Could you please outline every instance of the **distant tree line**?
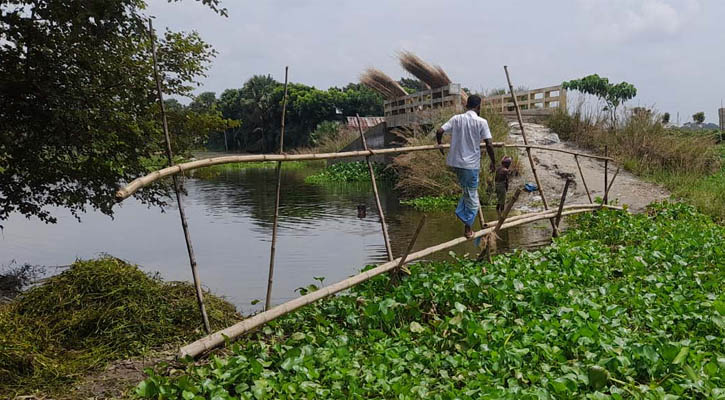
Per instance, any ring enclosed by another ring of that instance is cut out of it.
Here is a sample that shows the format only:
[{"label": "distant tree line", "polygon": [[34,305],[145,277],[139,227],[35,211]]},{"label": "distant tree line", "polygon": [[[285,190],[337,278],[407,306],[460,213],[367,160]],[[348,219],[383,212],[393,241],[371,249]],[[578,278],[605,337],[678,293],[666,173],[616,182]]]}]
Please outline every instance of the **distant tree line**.
[{"label": "distant tree line", "polygon": [[[220,150],[258,152],[271,152],[278,151],[284,88],[283,83],[277,81],[269,75],[255,75],[246,81],[241,88],[225,89],[218,98],[214,92],[204,92],[195,97],[191,103],[185,107],[173,100],[169,100],[169,109],[181,109],[198,114],[214,115],[226,121],[233,121],[233,125],[224,130],[211,133],[208,138],[201,138],[197,142],[207,144],[209,148]],[[340,120],[348,116],[383,116],[383,99],[378,93],[359,83],[350,83],[341,88],[334,87],[324,90],[298,83],[290,83],[288,87],[288,97],[285,130],[285,149],[313,144],[316,129],[322,122]],[[415,79],[403,78],[398,82],[410,93],[427,89],[423,83]]]}]

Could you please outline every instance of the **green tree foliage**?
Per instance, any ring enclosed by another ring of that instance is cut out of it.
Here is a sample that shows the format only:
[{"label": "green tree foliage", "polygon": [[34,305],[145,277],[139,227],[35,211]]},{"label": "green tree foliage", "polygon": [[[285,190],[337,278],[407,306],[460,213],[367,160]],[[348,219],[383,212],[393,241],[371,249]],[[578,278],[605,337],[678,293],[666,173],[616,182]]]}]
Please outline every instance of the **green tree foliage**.
[{"label": "green tree foliage", "polygon": [[692,115],[692,117],[694,122],[698,124],[703,124],[705,120],[705,116],[704,112],[698,112]]},{"label": "green tree foliage", "polygon": [[607,110],[610,114],[613,126],[616,126],[616,115],[617,107],[623,103],[635,97],[637,93],[636,89],[633,85],[626,82],[615,84],[610,83],[608,78],[602,77],[596,74],[592,74],[580,79],[562,82],[562,87],[571,90],[577,90],[583,93],[593,95],[607,103]]},{"label": "green tree foliage", "polygon": [[407,78],[402,78],[397,82],[410,94],[421,91],[427,90],[429,89],[428,85],[417,79]]},{"label": "green tree foliage", "polygon": [[[160,127],[147,28],[147,17],[141,11],[147,6],[143,0],[99,0],[90,2],[81,0],[13,0],[0,4],[0,221],[14,211],[49,222],[56,221],[48,206],[68,207],[75,216],[89,206],[111,215],[115,190],[120,182],[131,180],[147,172],[147,156],[163,151],[163,134]],[[196,34],[166,31],[158,40],[159,66],[164,75],[163,92],[170,96],[189,96],[198,77],[204,74],[215,51]],[[143,201],[155,204],[162,203],[163,188],[153,187],[137,194]],[[183,153],[194,140],[181,140],[174,136],[175,151]],[[202,0],[218,13],[225,14],[225,10],[218,7],[218,0]]]}]

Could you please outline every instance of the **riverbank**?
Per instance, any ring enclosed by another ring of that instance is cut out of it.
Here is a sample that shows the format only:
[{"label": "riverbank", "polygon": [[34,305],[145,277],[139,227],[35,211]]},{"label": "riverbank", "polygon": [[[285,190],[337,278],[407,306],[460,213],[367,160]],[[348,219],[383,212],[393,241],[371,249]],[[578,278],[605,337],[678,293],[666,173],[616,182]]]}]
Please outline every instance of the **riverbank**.
[{"label": "riverbank", "polygon": [[186,366],[184,371],[157,368],[137,389],[137,395],[150,398],[211,397],[272,398],[322,397],[327,398],[424,398],[428,397],[489,398],[584,398],[716,397],[725,393],[725,296],[725,249],[720,245],[725,229],[687,205],[654,205],[645,215],[606,211],[577,218],[577,225],[544,249],[496,256],[483,274],[482,265],[461,257],[455,262],[421,263],[411,267],[413,273],[394,286],[385,275],[353,288],[349,293],[330,298],[283,317],[234,344],[229,355]]}]

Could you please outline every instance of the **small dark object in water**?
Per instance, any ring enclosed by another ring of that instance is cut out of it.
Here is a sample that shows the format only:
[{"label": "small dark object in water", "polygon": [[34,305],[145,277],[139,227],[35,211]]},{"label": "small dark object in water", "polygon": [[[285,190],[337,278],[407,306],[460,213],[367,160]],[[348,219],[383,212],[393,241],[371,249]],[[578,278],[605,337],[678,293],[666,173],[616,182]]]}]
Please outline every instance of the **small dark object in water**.
[{"label": "small dark object in water", "polygon": [[364,205],[358,205],[357,208],[357,217],[361,219],[366,217],[366,206]]}]

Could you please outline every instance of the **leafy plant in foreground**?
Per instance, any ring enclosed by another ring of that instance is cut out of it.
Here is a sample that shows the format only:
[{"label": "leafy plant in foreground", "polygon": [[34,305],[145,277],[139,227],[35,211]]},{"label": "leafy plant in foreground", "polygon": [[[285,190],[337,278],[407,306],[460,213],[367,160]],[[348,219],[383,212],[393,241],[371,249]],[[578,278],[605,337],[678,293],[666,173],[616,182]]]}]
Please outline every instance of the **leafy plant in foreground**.
[{"label": "leafy plant in foreground", "polygon": [[721,246],[725,230],[687,205],[656,205],[644,216],[604,210],[580,217],[577,225],[547,248],[531,252],[519,251],[496,257],[483,276],[480,263],[459,257],[455,261],[418,264],[398,285],[391,285],[389,276],[381,276],[356,287],[348,293],[311,305],[273,322],[232,345],[230,356],[214,356],[202,365],[189,364],[185,370],[167,374],[154,369],[136,391],[143,397],[199,399],[335,398],[462,399],[672,399],[722,398],[725,394],[725,247]]}]

